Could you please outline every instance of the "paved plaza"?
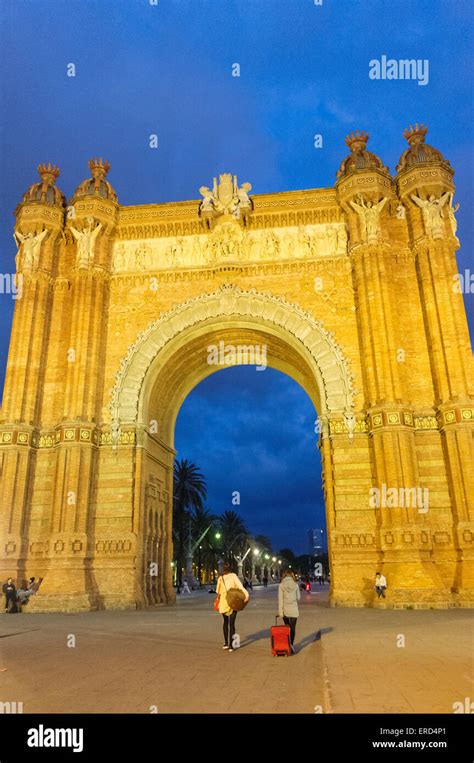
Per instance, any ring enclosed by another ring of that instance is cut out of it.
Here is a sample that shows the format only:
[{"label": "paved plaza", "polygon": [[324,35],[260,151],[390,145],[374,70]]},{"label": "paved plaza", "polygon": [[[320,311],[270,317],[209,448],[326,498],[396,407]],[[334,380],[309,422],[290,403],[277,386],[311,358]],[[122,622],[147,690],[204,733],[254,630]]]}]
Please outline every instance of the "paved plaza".
[{"label": "paved plaza", "polygon": [[453,712],[453,703],[474,697],[473,674],[473,618],[471,610],[447,610],[403,611],[368,609],[331,609],[327,602],[327,588],[314,587],[313,594],[302,594],[297,633],[297,654],[290,658],[271,657],[268,627],[273,623],[277,598],[277,586],[254,590],[248,608],[236,618],[242,647],[231,654],[222,650],[221,616],[212,610],[214,596],[204,591],[179,597],[176,606],[137,611],[66,614],[38,614],[0,615],[0,702],[23,702],[23,713],[49,712],[166,713],[247,712],[257,713],[374,712]]}]

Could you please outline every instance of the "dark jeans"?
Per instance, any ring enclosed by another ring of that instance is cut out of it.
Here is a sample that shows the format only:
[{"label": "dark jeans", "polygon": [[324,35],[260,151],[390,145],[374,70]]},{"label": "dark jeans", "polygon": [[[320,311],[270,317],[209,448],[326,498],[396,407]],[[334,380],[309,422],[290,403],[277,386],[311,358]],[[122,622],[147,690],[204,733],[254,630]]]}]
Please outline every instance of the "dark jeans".
[{"label": "dark jeans", "polygon": [[290,640],[292,646],[294,644],[296,627],[297,619],[299,618],[293,617],[288,617],[284,616],[283,619],[285,625],[289,625],[290,629]]},{"label": "dark jeans", "polygon": [[[232,647],[232,643],[235,632],[235,624],[237,613],[237,611],[233,611],[231,615],[223,614],[223,627],[224,641],[225,645]],[[230,625],[230,635],[229,632],[229,623]]]},{"label": "dark jeans", "polygon": [[381,597],[385,598],[385,587],[380,586],[376,586],[376,591],[379,599]]},{"label": "dark jeans", "polygon": [[11,612],[9,611],[15,612],[16,608],[16,594],[11,594],[7,593],[5,594],[6,598],[5,607],[7,612]]}]

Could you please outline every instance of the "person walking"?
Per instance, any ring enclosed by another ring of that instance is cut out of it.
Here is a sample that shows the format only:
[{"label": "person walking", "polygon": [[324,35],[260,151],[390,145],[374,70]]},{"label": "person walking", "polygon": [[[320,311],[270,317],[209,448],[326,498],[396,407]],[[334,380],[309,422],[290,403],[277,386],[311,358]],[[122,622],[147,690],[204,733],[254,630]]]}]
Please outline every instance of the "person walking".
[{"label": "person walking", "polygon": [[268,586],[268,576],[266,572],[265,571],[263,578],[263,586],[266,587]]},{"label": "person walking", "polygon": [[16,612],[17,593],[16,588],[11,577],[7,581],[3,586],[3,592],[6,598],[5,603],[5,612]]},{"label": "person walking", "polygon": [[300,589],[291,570],[287,569],[283,572],[283,576],[279,585],[278,594],[279,616],[283,618],[284,623],[290,627],[290,638],[291,650],[294,655],[295,651],[294,644],[297,620],[299,616],[298,602],[300,599]]},{"label": "person walking", "polygon": [[219,611],[223,617],[223,626],[224,644],[222,648],[231,652],[233,651],[234,640],[237,611],[232,610],[227,601],[227,592],[233,588],[237,588],[243,591],[245,597],[245,601],[249,601],[249,595],[236,574],[231,571],[231,567],[229,563],[224,563],[223,570],[223,574],[218,579],[216,590],[217,595],[219,598]]},{"label": "person walking", "polygon": [[377,593],[378,598],[385,598],[385,591],[387,587],[387,582],[385,576],[380,573],[381,572],[376,572],[375,583],[375,589]]}]

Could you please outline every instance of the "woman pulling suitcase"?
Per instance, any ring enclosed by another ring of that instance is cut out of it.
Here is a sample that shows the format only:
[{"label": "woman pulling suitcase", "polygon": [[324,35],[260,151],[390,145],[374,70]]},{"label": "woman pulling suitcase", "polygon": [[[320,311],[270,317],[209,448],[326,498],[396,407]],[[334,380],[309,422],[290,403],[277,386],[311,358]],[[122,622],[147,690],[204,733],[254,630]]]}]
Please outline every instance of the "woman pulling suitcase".
[{"label": "woman pulling suitcase", "polygon": [[290,629],[290,647],[293,654],[295,653],[294,645],[296,625],[299,615],[298,602],[300,599],[300,591],[297,583],[291,570],[284,570],[282,579],[280,583],[278,592],[279,610],[279,616],[283,618],[284,622]]}]

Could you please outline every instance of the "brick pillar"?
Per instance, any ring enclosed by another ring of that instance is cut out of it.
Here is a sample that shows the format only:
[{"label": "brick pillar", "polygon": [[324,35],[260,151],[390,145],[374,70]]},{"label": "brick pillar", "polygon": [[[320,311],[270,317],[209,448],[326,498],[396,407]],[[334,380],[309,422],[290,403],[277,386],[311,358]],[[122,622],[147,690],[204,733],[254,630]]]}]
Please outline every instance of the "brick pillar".
[{"label": "brick pillar", "polygon": [[66,375],[63,383],[62,414],[58,414],[58,431],[57,461],[51,520],[51,539],[48,570],[42,588],[42,595],[36,603],[38,608],[89,609],[101,606],[100,592],[96,584],[93,569],[95,538],[95,477],[98,466],[99,430],[103,391],[103,360],[105,351],[112,239],[118,208],[115,193],[105,178],[108,166],[94,160],[89,163],[94,178],[81,184],[73,197],[67,220],[66,235],[74,250],[74,263],[69,274],[71,307]]},{"label": "brick pillar", "polygon": [[470,606],[474,605],[474,484],[472,474],[473,453],[472,436],[474,415],[473,360],[464,304],[457,277],[456,251],[460,244],[456,236],[455,212],[452,206],[454,191],[452,168],[439,151],[425,143],[427,128],[417,125],[404,133],[410,147],[402,156],[398,168],[397,183],[399,196],[406,210],[410,244],[416,263],[417,280],[426,334],[426,341],[429,346],[434,393],[433,403],[437,418],[443,450],[451,504],[451,527],[444,528],[450,533],[449,545],[453,546],[456,558],[452,586],[455,604]]},{"label": "brick pillar", "polygon": [[373,598],[372,574],[380,558],[380,552],[377,547],[376,530],[374,513],[369,508],[368,497],[371,480],[370,454],[364,418],[360,417],[356,420],[354,431],[350,432],[342,416],[332,416],[330,420],[320,417],[322,427],[318,446],[321,452],[323,489],[325,498],[329,560],[331,576],[330,583],[330,606],[365,606],[371,603]]},{"label": "brick pillar", "polygon": [[16,278],[17,292],[6,373],[3,401],[0,417],[0,504],[3,510],[0,517],[0,567],[2,573],[20,579],[26,577],[30,546],[29,529],[31,491],[36,461],[36,452],[45,373],[45,362],[50,331],[52,295],[59,239],[64,217],[64,197],[54,184],[59,172],[55,167],[38,166],[42,181],[30,187],[16,211],[15,237],[20,247],[16,259]]},{"label": "brick pillar", "polygon": [[[353,277],[362,356],[362,371],[373,474],[373,488],[378,489],[382,505],[378,505],[375,491],[370,495],[377,526],[377,544],[381,552],[381,564],[390,588],[389,605],[400,606],[432,601],[446,607],[450,599],[450,592],[422,539],[423,518],[418,506],[405,507],[401,505],[407,495],[419,497],[421,486],[416,454],[413,414],[409,390],[397,359],[397,352],[402,340],[398,323],[399,297],[394,288],[394,273],[398,252],[406,247],[406,234],[393,219],[396,204],[391,177],[379,159],[365,150],[366,136],[353,136],[347,139],[353,153],[341,166],[336,186],[340,203],[345,213],[349,231],[349,250],[353,267]],[[392,490],[398,498],[392,505],[383,505],[384,491]]]}]

